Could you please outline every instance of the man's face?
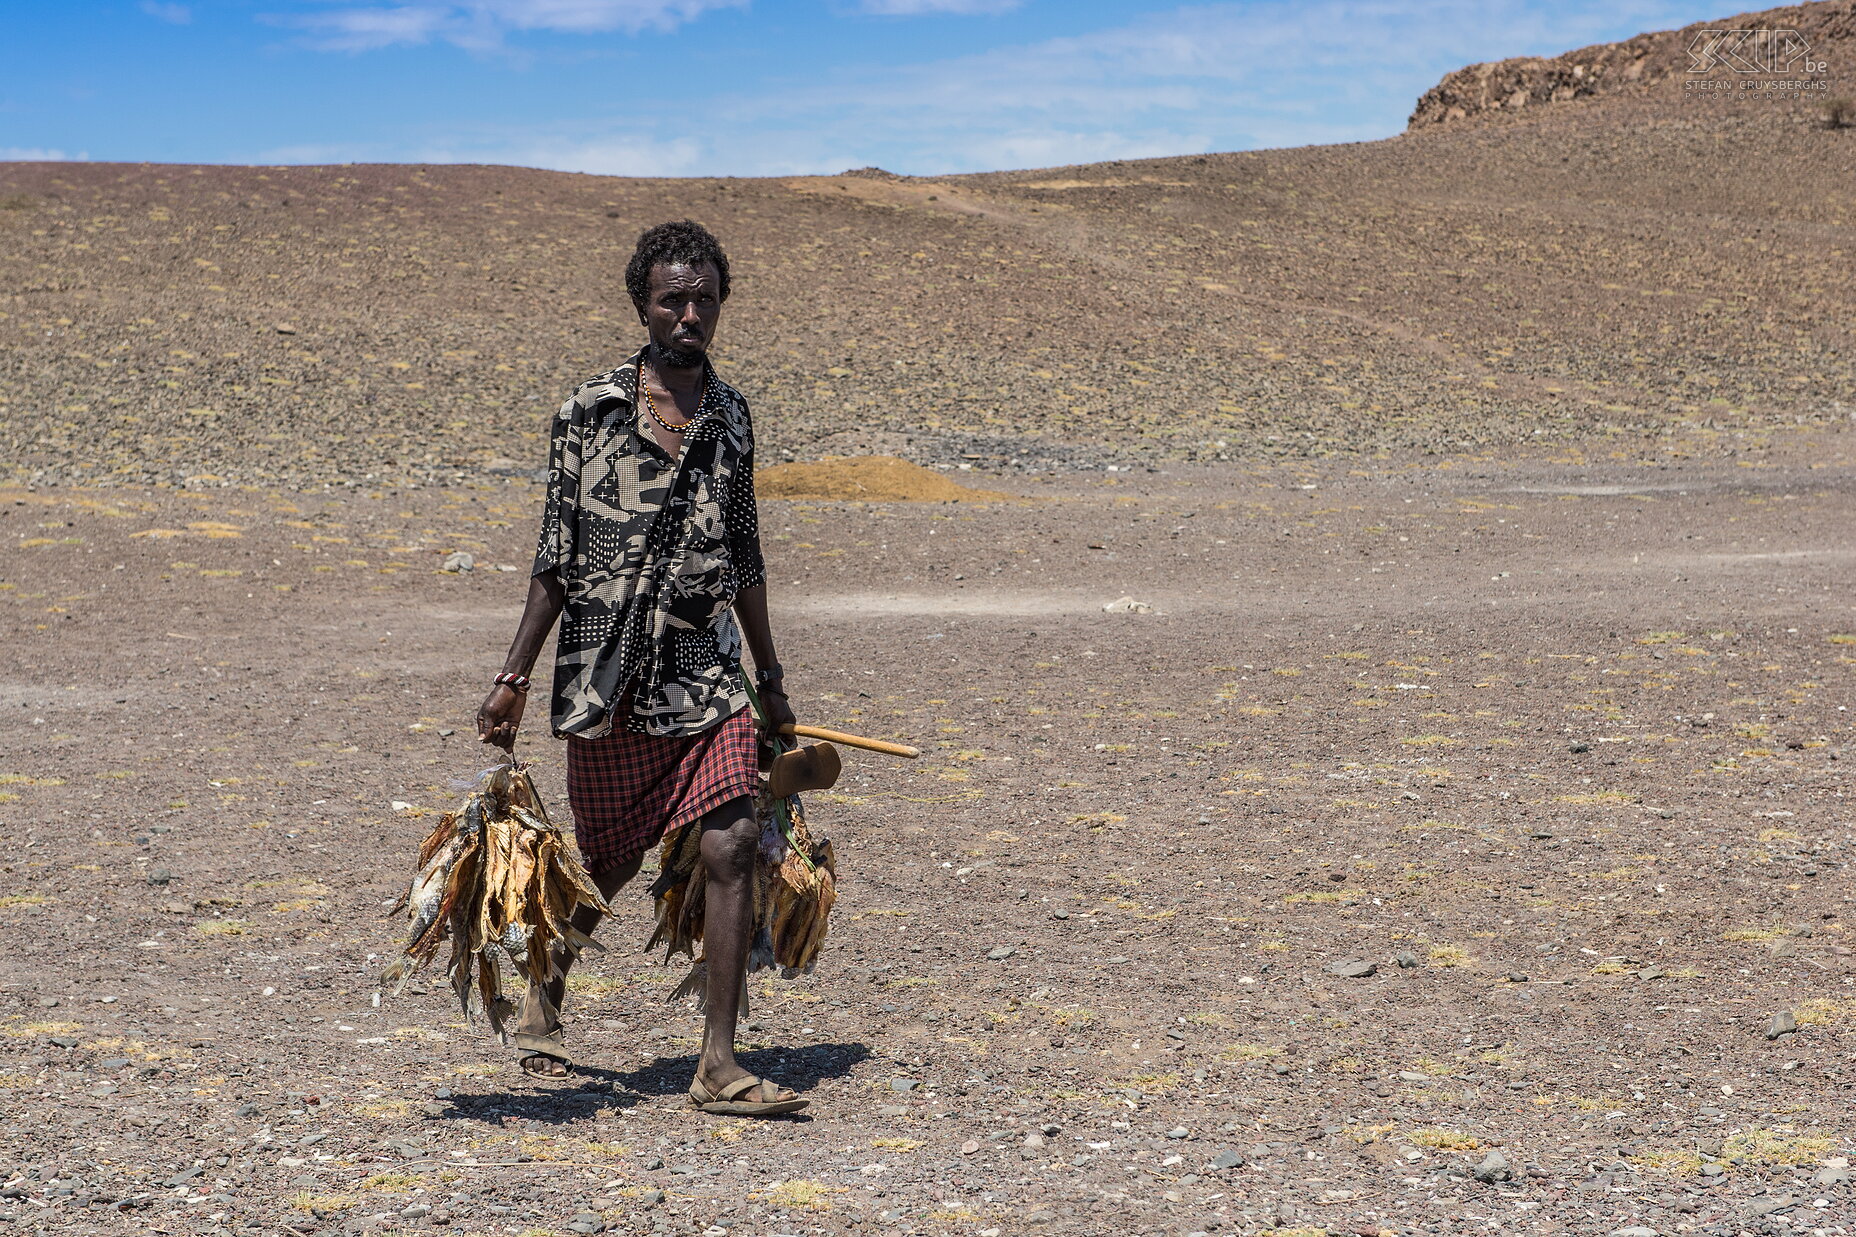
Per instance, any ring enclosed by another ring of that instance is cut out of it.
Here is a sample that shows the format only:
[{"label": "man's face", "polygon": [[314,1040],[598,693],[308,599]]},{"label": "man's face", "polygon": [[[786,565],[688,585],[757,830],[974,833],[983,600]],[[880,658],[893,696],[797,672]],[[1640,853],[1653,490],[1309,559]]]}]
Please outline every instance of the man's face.
[{"label": "man's face", "polygon": [[701,364],[715,331],[721,306],[719,294],[719,272],[713,263],[706,261],[694,266],[680,263],[655,265],[650,272],[648,297],[641,315],[658,358],[671,366],[694,367]]}]

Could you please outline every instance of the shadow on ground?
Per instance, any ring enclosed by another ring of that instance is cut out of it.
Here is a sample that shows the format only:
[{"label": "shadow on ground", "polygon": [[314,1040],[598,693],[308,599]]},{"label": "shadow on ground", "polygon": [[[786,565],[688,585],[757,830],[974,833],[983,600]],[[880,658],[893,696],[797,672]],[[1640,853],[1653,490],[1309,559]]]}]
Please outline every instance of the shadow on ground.
[{"label": "shadow on ground", "polygon": [[[512,1084],[525,1089],[453,1095],[438,1120],[497,1120],[512,1118],[548,1124],[566,1124],[596,1117],[605,1112],[634,1107],[651,1097],[685,1095],[697,1063],[696,1053],[656,1060],[635,1070],[620,1072],[579,1063],[571,1076],[552,1085],[546,1080],[511,1079]],[[766,1048],[742,1052],[737,1058],[745,1068],[803,1094],[827,1079],[843,1077],[872,1055],[863,1043],[836,1043],[789,1049]]]}]

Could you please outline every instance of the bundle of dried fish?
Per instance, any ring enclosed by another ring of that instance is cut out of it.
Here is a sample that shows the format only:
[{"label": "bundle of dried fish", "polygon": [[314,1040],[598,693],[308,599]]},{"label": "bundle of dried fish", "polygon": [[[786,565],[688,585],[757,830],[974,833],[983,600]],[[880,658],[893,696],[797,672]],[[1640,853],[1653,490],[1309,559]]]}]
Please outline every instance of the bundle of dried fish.
[{"label": "bundle of dried fish", "polygon": [[468,1017],[478,1005],[499,1035],[515,1004],[503,995],[499,958],[526,984],[556,978],[563,961],[595,942],[572,924],[575,913],[584,906],[606,912],[607,905],[580,861],[574,841],[551,823],[525,767],[511,762],[485,771],[459,810],[445,813],[422,844],[414,874],[399,908],[407,910],[412,926],[404,951],[381,977],[398,993],[433,958],[444,939],[453,943],[446,975]]},{"label": "bundle of dried fish", "polygon": [[[747,969],[751,972],[778,966],[786,978],[812,971],[827,930],[829,913],[835,900],[835,856],[829,839],[808,829],[799,797],[775,798],[764,786],[754,805],[762,828],[752,889],[754,928]],[[646,949],[664,945],[667,959],[679,952],[694,959],[691,971],[671,997],[695,995],[699,1007],[707,1004],[707,967],[695,948],[703,937],[706,870],[700,855],[701,822],[692,822],[666,838],[660,850],[660,873],[651,888],[657,904],[657,924]]]}]

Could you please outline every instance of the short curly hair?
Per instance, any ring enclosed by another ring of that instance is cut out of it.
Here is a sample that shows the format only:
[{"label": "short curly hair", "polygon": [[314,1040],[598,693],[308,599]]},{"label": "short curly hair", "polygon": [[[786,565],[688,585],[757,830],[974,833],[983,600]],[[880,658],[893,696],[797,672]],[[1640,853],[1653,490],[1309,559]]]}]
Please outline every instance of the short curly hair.
[{"label": "short curly hair", "polygon": [[730,290],[730,270],[728,260],[718,241],[707,229],[693,220],[660,223],[641,234],[625,272],[626,289],[641,314],[649,298],[649,281],[651,270],[658,264],[686,264],[693,267],[712,261],[719,274],[718,300],[726,301]]}]

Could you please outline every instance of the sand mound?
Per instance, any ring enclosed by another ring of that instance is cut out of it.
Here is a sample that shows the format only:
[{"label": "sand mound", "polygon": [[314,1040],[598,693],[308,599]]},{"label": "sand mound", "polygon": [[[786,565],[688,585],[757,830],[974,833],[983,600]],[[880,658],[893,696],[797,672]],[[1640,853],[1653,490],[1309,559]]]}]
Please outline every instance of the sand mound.
[{"label": "sand mound", "polygon": [[838,501],[893,501],[936,502],[1009,500],[1012,495],[962,486],[931,470],[892,456],[864,456],[860,457],[829,457],[814,463],[787,463],[760,470],[755,475],[756,496],[763,499],[796,499]]}]

